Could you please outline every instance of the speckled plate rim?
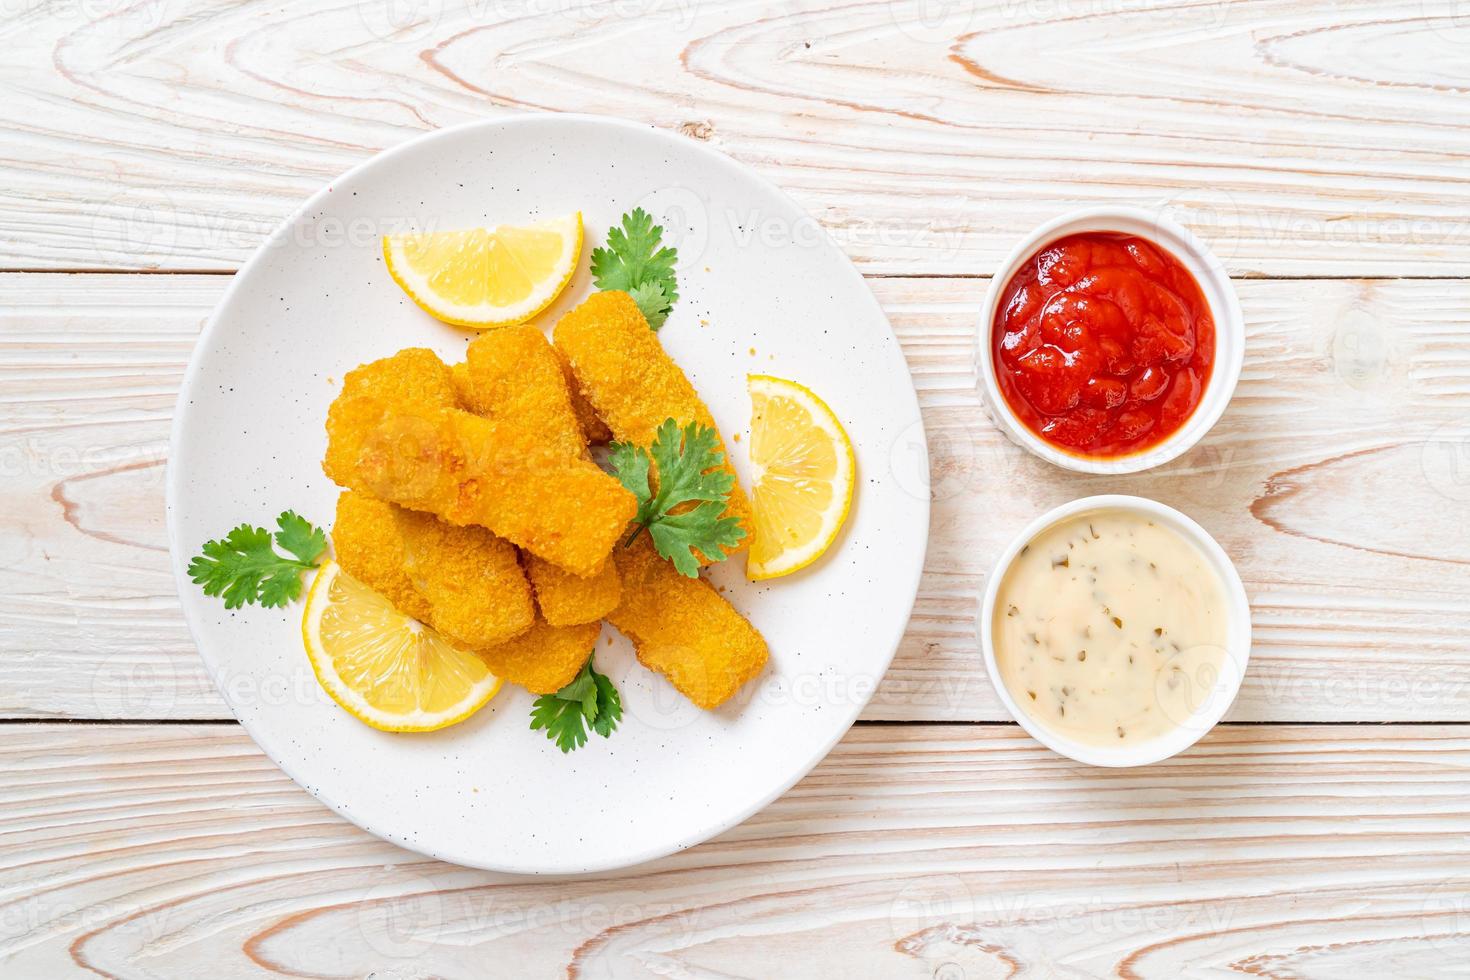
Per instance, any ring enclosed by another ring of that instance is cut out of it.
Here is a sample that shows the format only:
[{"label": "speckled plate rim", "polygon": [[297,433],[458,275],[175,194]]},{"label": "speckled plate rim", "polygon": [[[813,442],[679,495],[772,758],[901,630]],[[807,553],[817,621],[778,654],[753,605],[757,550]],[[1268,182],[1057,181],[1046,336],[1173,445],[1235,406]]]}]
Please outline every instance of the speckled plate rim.
[{"label": "speckled plate rim", "polygon": [[[335,185],[425,145],[456,138],[473,129],[546,125],[550,120],[602,125],[665,141],[706,157],[713,165],[727,168],[766,192],[782,198],[798,213],[811,217],[805,209],[771,181],[718,150],[693,141],[683,140],[654,126],[606,116],[576,113],[536,113],[493,120],[480,120],[428,132],[384,150],[328,181],[278,224],[235,275],[196,339],[173,410],[165,482],[165,519],[175,583],[181,597],[196,587],[189,577],[174,515],[182,490],[182,476],[175,464],[189,401],[202,370],[203,352],[217,342],[216,328],[236,297],[254,278],[271,248],[288,235],[295,224],[325,201]],[[490,865],[455,850],[403,839],[314,788],[272,750],[270,733],[242,719],[223,690],[225,704],[257,746],[294,782],[339,815],[372,835],[415,853],[457,865],[516,875],[569,878],[630,868],[695,847],[744,822],[776,800],[809,774],[836,747],[868,704],[897,652],[915,601],[926,556],[931,513],[928,495],[920,499],[922,532],[907,562],[889,568],[904,609],[909,612],[881,639],[876,681],[847,704],[846,718],[814,752],[768,792],[709,825],[697,840],[676,841],[572,869],[513,864]],[[917,426],[906,434],[923,459],[928,460],[927,439],[911,377],[908,392]],[[211,666],[201,643],[202,628],[188,601],[180,601],[192,640],[207,669]],[[852,281],[887,323],[886,316],[860,272],[843,253],[844,266]]]}]

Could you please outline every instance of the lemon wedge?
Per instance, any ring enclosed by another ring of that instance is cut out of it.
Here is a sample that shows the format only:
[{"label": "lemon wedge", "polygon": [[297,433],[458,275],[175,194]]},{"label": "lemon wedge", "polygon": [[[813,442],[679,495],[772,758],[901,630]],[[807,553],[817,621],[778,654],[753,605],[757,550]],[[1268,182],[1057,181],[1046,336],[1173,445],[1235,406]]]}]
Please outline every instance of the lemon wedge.
[{"label": "lemon wedge", "polygon": [[754,473],[753,500],[754,535],[747,561],[747,577],[754,581],[787,575],[811,564],[827,550],[840,530],[849,512],[855,480],[855,459],[850,441],[831,409],[808,388],[792,381],[761,375],[747,377],[752,406],[750,457]]},{"label": "lemon wedge", "polygon": [[389,274],[417,305],[442,321],[479,329],[525,322],[547,307],[562,291],[575,271],[583,245],[582,213],[578,212],[529,226],[501,226],[432,233],[392,235],[383,237],[383,253]]},{"label": "lemon wedge", "polygon": [[456,646],[435,631],[395,609],[386,598],[356,580],[329,559],[319,569],[307,599],[302,628],[306,652],[320,684],[341,707],[373,728],[397,732],[429,731],[455,724],[475,713],[497,693],[502,683],[477,654]]}]

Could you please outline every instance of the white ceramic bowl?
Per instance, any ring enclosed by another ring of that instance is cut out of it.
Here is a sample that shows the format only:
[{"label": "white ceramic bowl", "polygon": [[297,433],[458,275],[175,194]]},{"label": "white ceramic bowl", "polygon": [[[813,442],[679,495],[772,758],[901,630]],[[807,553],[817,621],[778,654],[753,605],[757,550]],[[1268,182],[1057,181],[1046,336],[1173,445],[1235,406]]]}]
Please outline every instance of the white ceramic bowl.
[{"label": "white ceramic bowl", "polygon": [[[990,416],[1013,442],[1055,465],[1083,473],[1116,474],[1136,472],[1164,464],[1189,450],[1208,432],[1223,413],[1234,392],[1243,362],[1245,341],[1242,311],[1227,272],[1210,250],[1187,229],[1159,213],[1137,208],[1117,206],[1088,208],[1066,214],[1037,227],[1014,248],[991,281],[977,329],[975,360],[979,389]],[[991,341],[994,317],[1004,289],[1018,269],[1038,251],[1062,237],[1087,232],[1112,232],[1133,235],[1160,245],[1174,255],[1196,279],[1212,313],[1216,330],[1216,351],[1213,372],[1200,404],[1182,427],[1159,444],[1136,454],[1113,458],[1092,458],[1070,453],[1041,439],[1021,422],[1007,404],[996,382]]]},{"label": "white ceramic bowl", "polygon": [[[1015,720],[1035,739],[1058,753],[1082,763],[1108,767],[1142,766],[1168,758],[1192,746],[1221,719],[1236,697],[1248,664],[1251,642],[1250,610],[1243,586],[1232,561],[1208,532],[1179,511],[1153,500],[1129,495],[1101,495],[1078,499],[1048,511],[1025,527],[1009,544],[992,571],[982,603],[980,622],[981,643],[987,672],[1000,700]],[[1042,727],[1022,709],[1007,688],[998,671],[993,638],[995,602],[1000,585],[1018,552],[1045,530],[1076,515],[1103,510],[1121,510],[1135,512],[1168,527],[1198,548],[1209,566],[1219,577],[1227,606],[1227,648],[1217,676],[1197,688],[1194,711],[1171,732],[1135,745],[1114,747],[1085,744]]]}]

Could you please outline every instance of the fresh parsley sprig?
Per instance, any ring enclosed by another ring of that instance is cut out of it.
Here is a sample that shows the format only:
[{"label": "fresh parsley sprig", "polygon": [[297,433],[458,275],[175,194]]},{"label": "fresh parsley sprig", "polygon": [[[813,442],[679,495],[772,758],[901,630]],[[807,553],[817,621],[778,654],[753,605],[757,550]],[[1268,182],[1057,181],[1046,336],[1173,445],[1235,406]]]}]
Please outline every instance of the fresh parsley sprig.
[{"label": "fresh parsley sprig", "polygon": [[587,740],[586,726],[590,725],[593,731],[605,738],[615,730],[622,715],[620,694],[609,678],[595,670],[591,653],[575,679],[554,694],[542,695],[533,702],[530,730],[545,730],[548,738],[553,740],[564,754],[581,747]]},{"label": "fresh parsley sprig", "polygon": [[[242,523],[222,539],[208,541],[202,547],[203,554],[194,558],[187,569],[191,579],[202,586],[206,595],[224,597],[226,610],[257,603],[265,607],[283,607],[301,595],[301,573],[316,566],[327,546],[326,533],[289,509],[277,518],[278,531],[273,535],[264,528]],[[281,556],[272,546],[272,540],[292,557]]]},{"label": "fresh parsley sprig", "polygon": [[607,235],[607,247],[593,249],[591,268],[598,290],[622,290],[630,293],[654,331],[662,327],[673,304],[679,297],[674,266],[677,259],[677,249],[661,246],[663,229],[640,207],[622,216],[621,225],[610,229]]},{"label": "fresh parsley sprig", "polygon": [[[680,573],[691,578],[698,575],[699,563],[694,550],[719,561],[742,540],[746,532],[736,517],[722,517],[735,480],[723,467],[724,455],[719,449],[716,430],[691,421],[682,431],[672,417],[661,424],[649,450],[624,441],[611,445],[609,459],[617,478],[638,499],[639,507],[634,519],[636,526],[626,544],[647,530],[658,553],[670,561]],[[656,490],[651,487],[651,468],[656,467]],[[691,502],[695,507],[674,511]]]}]

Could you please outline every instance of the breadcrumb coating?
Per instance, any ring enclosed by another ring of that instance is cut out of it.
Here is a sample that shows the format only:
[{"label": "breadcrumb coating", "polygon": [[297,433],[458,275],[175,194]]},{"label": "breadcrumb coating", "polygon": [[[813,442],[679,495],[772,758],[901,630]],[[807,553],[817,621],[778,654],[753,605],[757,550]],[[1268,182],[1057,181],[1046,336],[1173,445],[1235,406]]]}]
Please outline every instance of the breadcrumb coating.
[{"label": "breadcrumb coating", "polygon": [[451,382],[455,392],[458,407],[476,414],[488,414],[480,409],[475,403],[473,393],[470,387],[468,368],[467,364],[463,362],[458,362],[450,366]]},{"label": "breadcrumb coating", "polygon": [[469,404],[476,411],[516,427],[528,442],[549,445],[558,451],[577,457],[586,456],[586,441],[571,402],[569,391],[559,361],[541,329],[524,324],[496,329],[480,335],[468,347],[466,358]]},{"label": "breadcrumb coating", "polygon": [[737,551],[746,547],[753,533],[750,502],[739,482],[714,419],[683,372],[666,353],[632,298],[622,291],[597,292],[560,319],[553,331],[555,345],[567,359],[579,390],[617,439],[646,447],[652,443],[659,425],[672,417],[682,426],[693,420],[716,431],[720,451],[726,454],[723,468],[736,478],[724,515],[737,517],[747,533]]},{"label": "breadcrumb coating", "polygon": [[428,600],[421,595],[404,569],[403,543],[393,516],[394,506],[366,495],[348,490],[339,495],[331,537],[337,561],[346,572],[389,600],[400,612],[426,623],[430,622],[431,610]]},{"label": "breadcrumb coating", "polygon": [[[552,350],[563,376],[570,404],[581,430],[583,441],[591,445],[603,445],[612,440],[611,433],[576,387],[570,366],[560,352],[553,346]],[[468,363],[460,362],[451,366],[452,378],[461,408],[486,416],[491,413],[493,407],[480,402],[471,386]]]},{"label": "breadcrumb coating", "polygon": [[339,564],[355,578],[386,597],[398,610],[429,625],[464,646],[479,647],[503,642],[529,629],[535,613],[530,587],[513,546],[480,527],[455,527],[427,514],[409,511],[351,490],[340,495],[332,537]]},{"label": "breadcrumb coating", "polygon": [[[508,425],[519,425],[528,441],[544,440],[561,450],[584,458],[588,457],[584,433],[573,408],[561,361],[540,329],[524,325],[499,329],[481,335],[470,345],[464,370],[454,370],[465,402],[475,410]],[[524,566],[532,581],[541,613],[550,624],[560,626],[576,625],[599,620],[617,604],[620,591],[617,573],[609,562],[591,576],[578,576],[528,553]]]},{"label": "breadcrumb coating", "polygon": [[612,432],[599,416],[591,404],[581,393],[577,385],[570,365],[561,351],[553,346],[554,352],[568,388],[572,408],[582,428],[585,442],[590,445],[604,445],[612,441]]},{"label": "breadcrumb coating", "polygon": [[456,395],[448,368],[434,351],[426,348],[406,348],[391,357],[361,365],[344,377],[342,393],[376,397],[394,401],[411,403],[427,407],[451,408],[456,406]]},{"label": "breadcrumb coating", "polygon": [[478,651],[492,672],[507,681],[518,684],[534,694],[548,694],[556,692],[574,679],[592,652],[601,630],[601,622],[565,627],[552,626],[539,617],[526,633],[505,643]]},{"label": "breadcrumb coating", "polygon": [[532,585],[539,611],[549,624],[560,626],[577,625],[601,620],[618,605],[621,594],[620,577],[613,561],[607,561],[598,573],[587,577],[577,576],[530,554],[523,554],[523,565]]},{"label": "breadcrumb coating", "polygon": [[770,655],[762,635],[705,580],[685,577],[657,554],[644,537],[630,547],[617,549],[613,556],[622,578],[622,603],[606,618],[632,641],[641,664],[666,676],[673,686],[697,706],[711,710],[728,700],[743,684],[761,672]]},{"label": "breadcrumb coating", "polygon": [[430,606],[430,625],[450,639],[475,649],[502,643],[528,630],[536,617],[530,587],[512,545],[481,526],[454,526],[429,514],[392,507],[396,527],[402,541],[403,570]]},{"label": "breadcrumb coating", "polygon": [[480,525],[547,560],[579,575],[594,575],[636,511],[635,497],[593,462],[531,439],[513,422],[483,418],[458,408],[452,372],[431,351],[412,349],[350,371],[327,419],[328,449],[322,468],[337,483],[413,510],[432,513],[455,525]]}]

